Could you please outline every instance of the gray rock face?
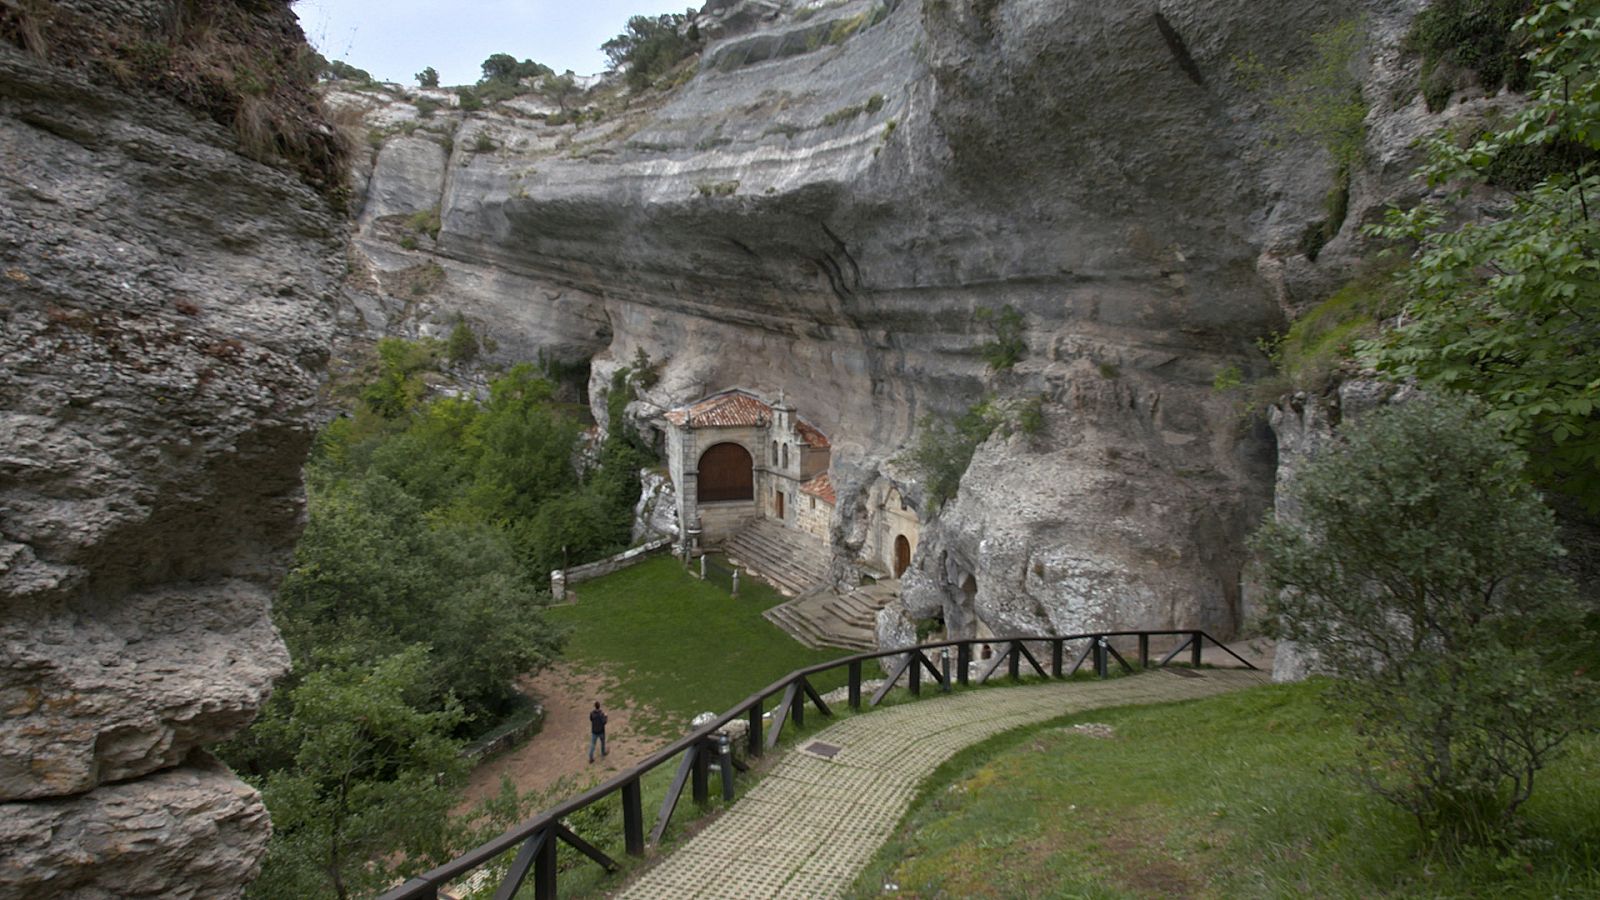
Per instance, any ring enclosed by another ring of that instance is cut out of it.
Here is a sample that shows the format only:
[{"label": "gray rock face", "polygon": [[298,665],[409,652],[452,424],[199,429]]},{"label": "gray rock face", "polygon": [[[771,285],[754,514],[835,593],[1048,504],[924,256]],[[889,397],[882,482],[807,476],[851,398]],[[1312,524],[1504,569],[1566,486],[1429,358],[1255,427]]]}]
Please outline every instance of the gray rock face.
[{"label": "gray rock face", "polygon": [[105,786],[81,797],[25,803],[0,803],[0,896],[21,898],[68,897],[96,900],[120,898],[207,898],[237,896],[257,871],[271,829],[258,793],[243,784],[223,765],[200,754],[194,762],[129,783]]},{"label": "gray rock face", "polygon": [[[380,151],[372,183],[390,186],[372,209],[441,209],[441,232],[405,254],[374,224],[356,242],[379,269],[436,261],[447,274],[439,293],[409,314],[437,317],[458,306],[505,346],[591,362],[591,402],[598,407],[612,370],[645,351],[661,378],[634,411],[636,420],[730,385],[785,396],[834,441],[835,551],[844,559],[865,545],[868,491],[885,478],[917,497],[915,478],[894,465],[925,416],[957,414],[984,397],[1043,398],[1044,436],[992,440],[979,451],[958,498],[935,516],[927,507],[903,607],[885,615],[884,641],[913,619],[942,613],[954,630],[1201,626],[1229,638],[1247,613],[1239,582],[1243,537],[1271,503],[1273,435],[1245,425],[1208,388],[1219,369],[1265,370],[1254,342],[1346,280],[1363,247],[1358,227],[1408,186],[1412,138],[1443,123],[1424,112],[1400,39],[1423,0],[1295,0],[1268,13],[1246,0],[1175,0],[1156,7],[1054,0],[886,3],[796,4],[716,1],[702,10],[700,30],[711,37],[694,78],[667,95],[636,98],[585,124],[552,126],[528,104],[466,115],[441,111],[427,127],[453,134],[441,188],[431,187],[438,160]],[[1367,24],[1371,54],[1363,69],[1372,165],[1353,175],[1347,223],[1312,262],[1298,246],[1336,180],[1326,150],[1277,126],[1268,100],[1240,75],[1235,61],[1252,53],[1271,67],[1304,61],[1312,33],[1357,17]],[[979,351],[994,335],[974,313],[1010,305],[1025,316],[1027,359],[1012,372],[991,373]],[[406,114],[397,102],[372,121]]]},{"label": "gray rock face", "polygon": [[314,393],[332,329],[332,292],[342,267],[340,225],[325,203],[291,172],[243,159],[231,134],[166,100],[117,92],[0,46],[0,358],[0,727],[0,802],[0,893],[9,896],[225,896],[238,893],[258,863],[269,828],[258,799],[222,767],[193,761],[199,748],[227,738],[250,721],[289,659],[268,617],[269,601],[300,529],[304,506],[300,469],[312,437]]}]

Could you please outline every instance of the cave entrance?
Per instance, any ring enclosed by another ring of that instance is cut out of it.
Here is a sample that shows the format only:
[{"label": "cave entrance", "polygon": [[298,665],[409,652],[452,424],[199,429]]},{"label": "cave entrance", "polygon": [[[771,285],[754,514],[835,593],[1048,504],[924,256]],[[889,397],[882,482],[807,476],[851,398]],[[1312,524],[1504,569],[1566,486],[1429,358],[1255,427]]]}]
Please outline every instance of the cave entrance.
[{"label": "cave entrance", "polygon": [[897,535],[894,544],[894,577],[897,579],[902,577],[904,573],[909,567],[911,559],[911,546],[909,540],[903,535]]},{"label": "cave entrance", "polygon": [[753,459],[748,451],[739,444],[726,442],[713,445],[700,457],[698,468],[697,499],[701,502],[754,500]]}]

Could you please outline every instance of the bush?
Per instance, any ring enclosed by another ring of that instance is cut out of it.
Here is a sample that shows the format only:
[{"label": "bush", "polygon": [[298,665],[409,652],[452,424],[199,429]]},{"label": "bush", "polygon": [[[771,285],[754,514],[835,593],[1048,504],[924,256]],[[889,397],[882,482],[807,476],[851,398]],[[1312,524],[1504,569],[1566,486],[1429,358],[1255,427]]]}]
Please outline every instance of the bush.
[{"label": "bush", "polygon": [[[1004,414],[992,404],[986,401],[976,404],[955,419],[927,417],[921,421],[918,442],[908,455],[908,461],[920,474],[925,484],[930,509],[936,510],[958,493],[961,479],[969,466],[977,447],[1005,422]],[[1042,427],[1042,405],[1039,423]]]},{"label": "bush", "polygon": [[1288,501],[1295,519],[1266,523],[1250,541],[1271,589],[1268,624],[1273,634],[1311,647],[1322,667],[1340,678],[1329,694],[1364,723],[1356,770],[1362,783],[1414,815],[1424,834],[1446,849],[1489,842],[1508,835],[1516,811],[1533,791],[1534,778],[1567,736],[1597,722],[1595,684],[1562,664],[1587,645],[1581,604],[1570,582],[1554,572],[1561,555],[1552,515],[1523,477],[1523,455],[1482,423],[1484,408],[1459,399],[1421,399],[1375,412],[1344,431],[1345,444],[1308,464],[1290,485]]},{"label": "bush", "polygon": [[496,53],[487,58],[481,65],[483,75],[479,83],[484,84],[495,82],[514,84],[525,78],[532,78],[553,74],[553,69],[528,59],[519,62],[511,55],[503,53]]},{"label": "bush", "polygon": [[1531,0],[1435,0],[1414,19],[1406,40],[1407,49],[1422,56],[1421,89],[1430,111],[1442,109],[1459,84],[1455,72],[1470,69],[1485,90],[1494,91],[1503,84],[1513,90],[1524,90],[1528,83],[1529,67],[1522,57],[1524,45],[1513,28],[1516,21],[1537,5]]},{"label": "bush", "polygon": [[977,320],[988,325],[995,338],[979,347],[979,352],[988,363],[991,369],[997,371],[1009,369],[1026,356],[1026,343],[1023,336],[1026,329],[1026,322],[1021,312],[1008,304],[998,312],[987,308],[978,310],[975,315]]},{"label": "bush", "polygon": [[450,335],[446,342],[445,354],[447,359],[455,365],[470,362],[478,356],[480,345],[476,335],[461,313],[457,313]]},{"label": "bush", "polygon": [[437,88],[439,85],[439,76],[437,71],[433,67],[429,66],[414,76],[421,88]]},{"label": "bush", "polygon": [[626,81],[633,90],[642,91],[650,87],[655,80],[699,50],[699,32],[685,33],[687,18],[684,14],[663,14],[658,16],[635,16],[629,19],[625,31],[604,43],[601,48],[610,61],[612,69],[627,68]]}]

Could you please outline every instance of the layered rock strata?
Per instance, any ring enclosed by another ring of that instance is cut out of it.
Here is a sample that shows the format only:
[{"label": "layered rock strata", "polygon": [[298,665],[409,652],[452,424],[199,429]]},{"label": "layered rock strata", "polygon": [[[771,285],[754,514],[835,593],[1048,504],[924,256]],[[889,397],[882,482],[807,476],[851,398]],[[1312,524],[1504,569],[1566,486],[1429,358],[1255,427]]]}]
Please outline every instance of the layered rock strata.
[{"label": "layered rock strata", "polygon": [[249,724],[289,659],[268,615],[270,600],[302,525],[301,469],[313,434],[313,404],[332,329],[333,293],[342,271],[342,226],[327,202],[289,169],[245,159],[233,132],[160,95],[128,91],[0,42],[0,449],[0,896],[215,897],[239,894],[258,867],[270,829],[260,797],[204,752]]},{"label": "layered rock strata", "polygon": [[[379,145],[369,162],[359,245],[378,283],[430,265],[442,276],[420,299],[397,292],[372,322],[436,333],[456,311],[501,343],[503,357],[591,360],[591,397],[598,409],[613,370],[646,356],[661,377],[631,411],[645,428],[661,410],[733,385],[785,397],[832,437],[839,512],[832,537],[842,577],[867,547],[886,481],[912,500],[925,525],[901,605],[884,611],[879,638],[903,641],[914,620],[937,617],[961,632],[1201,626],[1228,637],[1249,615],[1240,584],[1242,538],[1270,505],[1274,438],[1210,389],[1217,372],[1262,373],[1267,365],[1254,343],[1348,278],[1363,248],[1359,228],[1409,186],[1413,139],[1443,124],[1424,110],[1401,38],[1423,0],[1298,2],[1270,11],[1242,0],[1179,0],[1133,5],[1051,0],[759,3],[717,1],[702,9],[697,26],[709,39],[693,76],[666,94],[624,98],[552,125],[553,108],[522,100],[475,113],[421,113],[407,103],[350,94],[335,99],[365,108]],[[1328,153],[1311,138],[1290,133],[1239,62],[1252,57],[1270,69],[1304,64],[1315,33],[1358,20],[1368,40],[1354,67],[1369,107],[1367,162],[1349,177],[1349,215],[1313,260],[1302,247],[1338,180]],[[1013,404],[1040,399],[1042,433],[998,435],[980,447],[958,497],[936,512],[903,456],[927,415],[956,415],[986,397]],[[996,337],[975,313],[1009,306],[1023,314],[1025,357],[1013,370],[991,371],[980,350]]]}]

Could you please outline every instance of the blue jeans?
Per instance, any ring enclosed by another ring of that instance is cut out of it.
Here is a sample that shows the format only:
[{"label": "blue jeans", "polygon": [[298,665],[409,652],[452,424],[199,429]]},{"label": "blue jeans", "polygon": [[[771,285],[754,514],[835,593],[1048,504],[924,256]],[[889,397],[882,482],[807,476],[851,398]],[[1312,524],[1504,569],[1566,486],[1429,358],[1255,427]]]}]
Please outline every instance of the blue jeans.
[{"label": "blue jeans", "polygon": [[606,737],[604,733],[592,733],[588,754],[589,761],[593,763],[594,757],[594,752],[597,742],[600,748],[602,757],[607,754],[606,743]]}]

